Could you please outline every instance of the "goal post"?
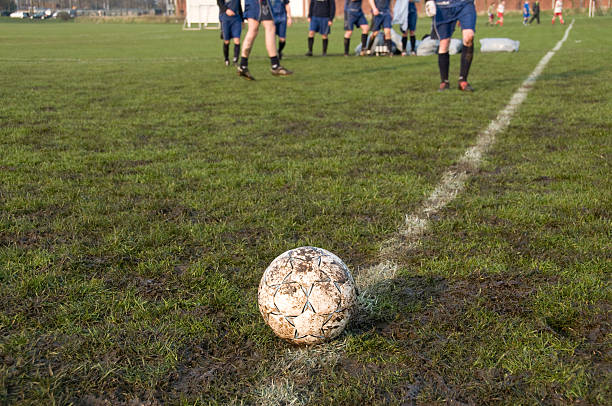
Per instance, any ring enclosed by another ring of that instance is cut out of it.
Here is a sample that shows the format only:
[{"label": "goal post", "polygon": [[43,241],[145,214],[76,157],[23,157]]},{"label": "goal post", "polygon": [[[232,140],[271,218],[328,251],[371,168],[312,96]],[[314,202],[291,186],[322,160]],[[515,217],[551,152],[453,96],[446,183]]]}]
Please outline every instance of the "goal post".
[{"label": "goal post", "polygon": [[220,27],[219,14],[219,9],[216,0],[186,0],[186,17],[183,26],[183,30],[201,30],[203,27],[207,29],[217,29]]}]

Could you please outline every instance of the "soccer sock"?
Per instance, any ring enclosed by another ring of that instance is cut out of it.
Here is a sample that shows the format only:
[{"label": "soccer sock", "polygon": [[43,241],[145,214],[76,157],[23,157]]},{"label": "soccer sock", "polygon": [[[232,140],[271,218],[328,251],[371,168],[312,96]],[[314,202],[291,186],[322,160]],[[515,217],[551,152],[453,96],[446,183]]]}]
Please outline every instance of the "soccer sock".
[{"label": "soccer sock", "polygon": [[348,55],[349,51],[350,43],[350,38],[344,38],[344,51],[345,55]]},{"label": "soccer sock", "polygon": [[278,56],[272,56],[274,57],[270,57],[271,67],[275,69],[279,66],[279,60]]},{"label": "soccer sock", "polygon": [[234,44],[234,60],[236,60],[237,61],[240,54],[240,44]]},{"label": "soccer sock", "polygon": [[416,41],[416,37],[415,35],[411,35],[410,38],[411,47],[411,51],[415,52]]},{"label": "soccer sock", "polygon": [[367,45],[367,34],[363,34],[362,32],[361,36],[362,50],[366,50],[365,49]]},{"label": "soccer sock", "polygon": [[286,41],[279,41],[278,51],[280,54],[283,50],[286,44]]},{"label": "soccer sock", "polygon": [[368,50],[372,50],[371,49],[376,38],[376,36],[372,35],[370,39],[370,41],[367,47]]},{"label": "soccer sock", "polygon": [[240,66],[240,67],[244,69],[248,68],[248,57],[241,57]]},{"label": "soccer sock", "polygon": [[462,50],[461,57],[460,72],[459,81],[467,81],[469,71],[472,61],[473,57],[474,45],[468,47],[464,45]]},{"label": "soccer sock", "polygon": [[229,43],[223,43],[223,49],[224,59],[227,60],[229,59]]},{"label": "soccer sock", "polygon": [[408,38],[403,36],[402,37],[402,49],[404,53],[407,52],[407,42]]},{"label": "soccer sock", "polygon": [[309,37],[308,40],[308,51],[312,53],[313,45],[314,41],[314,37]]},{"label": "soccer sock", "polygon": [[449,60],[450,62],[449,53],[447,52],[443,54],[438,54],[438,61],[441,80],[441,82],[448,82],[449,70]]},{"label": "soccer sock", "polygon": [[325,54],[327,53],[328,43],[328,39],[323,39],[322,42],[323,50],[322,48],[322,53]]}]

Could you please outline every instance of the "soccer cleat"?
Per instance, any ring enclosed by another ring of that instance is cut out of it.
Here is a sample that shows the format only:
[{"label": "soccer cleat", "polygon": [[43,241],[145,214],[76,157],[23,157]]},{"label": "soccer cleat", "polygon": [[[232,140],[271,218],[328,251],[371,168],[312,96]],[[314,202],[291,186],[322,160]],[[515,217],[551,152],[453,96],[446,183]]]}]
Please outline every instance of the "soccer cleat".
[{"label": "soccer cleat", "polygon": [[416,56],[417,55],[416,51],[411,51],[410,54],[412,56]]},{"label": "soccer cleat", "polygon": [[361,50],[359,54],[359,56],[364,56],[366,55],[366,51],[362,50]]},{"label": "soccer cleat", "polygon": [[471,86],[467,81],[460,81],[458,84],[458,89],[465,92],[473,92],[474,90]]},{"label": "soccer cleat", "polygon": [[230,63],[228,59],[225,59],[224,63],[226,67],[229,67],[230,65]]},{"label": "soccer cleat", "polygon": [[324,52],[322,54],[323,57],[327,56],[327,54],[328,53]]},{"label": "soccer cleat", "polygon": [[243,77],[248,80],[254,80],[256,79],[252,76],[247,67],[243,67],[239,66],[237,69],[238,73],[239,76]]},{"label": "soccer cleat", "polygon": [[446,82],[441,82],[438,91],[440,92],[448,90],[450,90],[450,87],[449,82],[445,81]]},{"label": "soccer cleat", "polygon": [[312,57],[313,55],[312,51],[308,51],[305,55],[305,56]]},{"label": "soccer cleat", "polygon": [[275,68],[271,68],[271,71],[272,75],[277,76],[287,76],[292,74],[293,72],[285,68],[280,65],[279,65]]},{"label": "soccer cleat", "polygon": [[234,57],[233,60],[233,64],[234,66],[238,66],[238,58]]},{"label": "soccer cleat", "polygon": [[401,54],[401,56],[404,56],[402,57],[407,56],[407,54],[404,50]]}]

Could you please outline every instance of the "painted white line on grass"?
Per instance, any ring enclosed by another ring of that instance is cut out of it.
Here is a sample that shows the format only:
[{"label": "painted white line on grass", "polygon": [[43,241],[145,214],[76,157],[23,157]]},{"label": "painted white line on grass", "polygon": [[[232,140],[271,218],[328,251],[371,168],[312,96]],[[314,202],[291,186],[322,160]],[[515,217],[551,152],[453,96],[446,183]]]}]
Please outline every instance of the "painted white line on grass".
[{"label": "painted white line on grass", "polygon": [[[469,177],[479,166],[483,156],[494,143],[496,135],[506,129],[515,113],[554,54],[561,48],[574,24],[573,19],[561,40],[540,61],[536,67],[513,95],[509,102],[485,130],[478,134],[475,146],[468,148],[456,165],[446,171],[443,175],[441,181],[415,214],[406,215],[405,221],[398,231],[397,235],[385,242],[381,251],[381,261],[376,265],[356,273],[355,278],[360,291],[359,303],[365,313],[375,308],[377,299],[376,291],[395,277],[398,267],[393,259],[397,257],[397,253],[415,248],[429,228],[431,222],[430,217],[436,214],[462,192]],[[339,353],[346,345],[346,338],[325,345],[303,348],[289,348],[279,358],[276,363],[279,373],[300,374],[303,370],[306,374],[322,362],[332,363],[341,357]],[[262,382],[257,389],[259,404],[272,405],[284,404],[299,405],[309,403],[308,394],[296,388],[294,382],[286,378],[281,378],[282,382]]]}]

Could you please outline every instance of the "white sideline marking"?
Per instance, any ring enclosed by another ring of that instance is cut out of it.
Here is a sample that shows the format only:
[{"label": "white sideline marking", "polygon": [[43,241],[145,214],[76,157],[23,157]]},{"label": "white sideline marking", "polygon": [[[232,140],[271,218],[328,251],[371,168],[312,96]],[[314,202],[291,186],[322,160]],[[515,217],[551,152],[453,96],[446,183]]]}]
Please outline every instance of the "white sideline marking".
[{"label": "white sideline marking", "polygon": [[[440,183],[415,214],[406,215],[405,221],[398,231],[398,235],[385,242],[381,257],[394,257],[393,253],[400,249],[413,249],[428,229],[430,224],[429,218],[437,213],[461,193],[470,174],[479,167],[482,157],[494,143],[496,135],[506,129],[512,117],[522,103],[547,64],[566,40],[575,20],[572,20],[561,40],[540,61],[536,67],[513,95],[510,101],[485,130],[479,133],[475,145],[466,150],[455,168],[448,169],[443,175]],[[293,371],[307,369],[317,363],[316,357],[332,361],[340,357],[337,352],[345,348],[346,339],[320,346],[301,348],[288,348],[286,352],[277,362],[280,371],[288,371],[290,366]],[[394,278],[397,271],[397,265],[391,258],[359,272],[355,275],[356,282],[360,290],[359,304],[367,310],[376,304],[376,287]],[[262,382],[256,390],[260,400],[259,404],[271,405],[282,404],[300,405],[308,403],[307,394],[296,392],[295,384],[284,378],[282,383],[275,382],[267,383]]]}]

